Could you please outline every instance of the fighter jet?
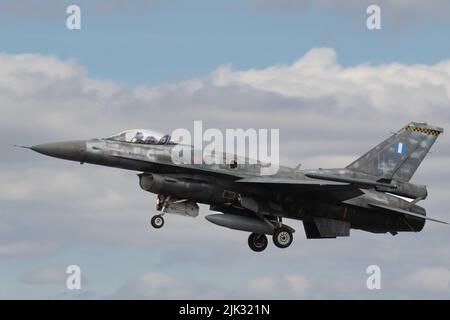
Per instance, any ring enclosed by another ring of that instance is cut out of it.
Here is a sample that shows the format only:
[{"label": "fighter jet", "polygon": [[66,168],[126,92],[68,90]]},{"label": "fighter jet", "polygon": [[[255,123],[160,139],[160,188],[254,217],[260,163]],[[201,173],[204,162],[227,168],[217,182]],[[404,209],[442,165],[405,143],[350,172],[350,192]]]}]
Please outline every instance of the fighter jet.
[{"label": "fighter jet", "polygon": [[448,223],[427,217],[425,209],[416,204],[427,197],[427,186],[409,182],[443,129],[423,123],[411,122],[344,168],[330,169],[303,170],[281,166],[276,174],[268,176],[260,175],[260,162],[255,164],[241,163],[237,157],[232,161],[221,164],[203,162],[199,164],[174,163],[172,152],[180,143],[171,140],[171,135],[164,135],[148,130],[139,129],[127,130],[107,138],[49,143],[26,147],[44,155],[74,161],[137,171],[141,189],[157,195],[156,213],[151,220],[151,224],[156,230],[164,226],[164,214],[171,213],[197,218],[199,211],[198,203],[209,205],[209,209],[216,212],[205,217],[210,222],[222,227],[249,232],[248,246],[256,252],[264,251],[268,244],[267,234],[271,236],[276,247],[287,248],[293,241],[294,228],[284,223],[288,219],[302,221],[307,239],[323,239],[349,236],[352,228],[374,233],[388,233],[395,235],[400,232],[418,232],[422,230],[426,220],[443,223]]}]

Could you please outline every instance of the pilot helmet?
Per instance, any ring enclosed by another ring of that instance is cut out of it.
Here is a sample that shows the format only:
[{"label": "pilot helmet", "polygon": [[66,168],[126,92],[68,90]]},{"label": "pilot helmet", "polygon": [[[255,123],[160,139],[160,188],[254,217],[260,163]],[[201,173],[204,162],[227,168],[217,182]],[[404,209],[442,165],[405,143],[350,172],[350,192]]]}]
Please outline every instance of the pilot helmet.
[{"label": "pilot helmet", "polygon": [[142,132],[138,131],[137,133],[136,131],[135,138],[137,140],[143,140],[144,136]]}]

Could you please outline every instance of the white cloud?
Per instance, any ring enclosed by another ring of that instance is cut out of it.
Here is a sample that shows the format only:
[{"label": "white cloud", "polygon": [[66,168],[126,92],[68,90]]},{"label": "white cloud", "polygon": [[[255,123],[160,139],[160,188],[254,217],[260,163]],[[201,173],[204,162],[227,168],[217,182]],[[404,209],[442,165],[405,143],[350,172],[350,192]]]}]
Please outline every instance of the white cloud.
[{"label": "white cloud", "polygon": [[65,287],[67,278],[68,276],[65,272],[67,267],[61,266],[44,266],[46,267],[41,267],[32,270],[26,273],[22,276],[21,281],[26,284],[35,285],[51,285],[60,286],[61,288]]},{"label": "white cloud", "polygon": [[118,294],[119,298],[134,299],[178,299],[191,297],[192,293],[191,287],[187,284],[166,274],[154,272],[148,272],[129,282],[123,286],[118,290]]},{"label": "white cloud", "polygon": [[[161,131],[192,126],[192,120],[199,119],[210,121],[212,126],[224,126],[233,123],[237,126],[249,125],[276,126],[302,134],[315,129],[317,135],[309,135],[307,140],[322,139],[324,133],[329,134],[338,130],[343,131],[334,138],[347,137],[360,129],[363,135],[381,131],[379,127],[368,128],[367,123],[383,117],[382,130],[394,130],[410,119],[448,122],[450,117],[448,107],[450,100],[450,60],[433,65],[406,65],[395,63],[379,65],[364,64],[350,67],[343,67],[336,61],[336,52],[329,48],[314,48],[291,65],[277,65],[258,70],[234,70],[229,66],[222,66],[206,77],[189,79],[181,82],[156,86],[143,85],[133,88],[128,88],[110,81],[91,79],[85,70],[73,61],[62,61],[50,56],[32,55],[0,55],[0,98],[3,116],[0,123],[15,139],[33,135],[36,141],[36,131],[43,137],[79,138],[106,135],[128,126],[156,127]],[[288,136],[288,141],[296,141],[300,136]],[[348,121],[349,114],[353,120],[350,127]],[[181,111],[185,117],[178,117]]]},{"label": "white cloud", "polygon": [[[56,251],[61,247],[58,243],[49,243],[48,241],[38,242],[25,241],[15,240],[17,241],[4,242],[0,242],[0,259],[9,258],[27,258],[50,254]],[[15,238],[18,238],[17,234]]]},{"label": "white cloud", "polygon": [[[67,162],[44,157],[27,150],[10,148],[12,144],[30,144],[62,140],[105,136],[128,127],[146,127],[165,132],[180,127],[191,129],[193,120],[204,120],[206,127],[231,128],[280,128],[282,162],[294,165],[301,161],[303,168],[343,166],[410,120],[426,121],[450,129],[450,60],[431,65],[410,65],[395,63],[379,65],[365,64],[347,67],[340,65],[334,49],[316,47],[291,64],[271,66],[263,69],[235,70],[230,66],[223,66],[206,76],[158,86],[143,85],[129,88],[113,82],[91,78],[84,68],[72,60],[64,61],[52,56],[0,54],[0,144],[2,148],[0,176],[0,258],[35,257],[53,254],[74,246],[103,244],[125,248],[138,245],[162,248],[165,253],[153,263],[159,268],[184,266],[210,268],[211,274],[200,291],[205,292],[204,296],[233,297],[240,293],[215,288],[211,279],[224,273],[222,265],[254,269],[254,257],[246,246],[247,234],[211,225],[201,217],[194,219],[168,215],[165,228],[156,232],[149,227],[149,218],[155,212],[153,196],[141,190],[133,172]],[[310,279],[320,273],[314,266],[327,265],[334,259],[330,277],[340,279],[344,253],[349,264],[366,259],[371,263],[396,264],[400,252],[404,263],[414,264],[417,260],[450,263],[446,232],[439,226],[427,227],[419,234],[391,236],[353,233],[351,238],[316,242],[305,240],[300,222],[289,221],[297,230],[294,246],[284,253],[271,246],[258,258],[269,276],[256,277],[241,275],[236,286],[247,297],[290,297],[328,296],[327,289],[352,294],[340,288],[341,283],[323,285]],[[423,205],[431,210],[430,215],[443,219],[450,208],[446,200],[450,171],[446,170],[450,147],[450,139],[443,135],[419,171],[417,182],[428,184],[433,192]],[[127,296],[152,297],[180,297],[182,293],[193,298],[199,288],[182,277],[152,272],[129,282],[119,291]],[[362,263],[361,276],[351,287],[363,292],[366,263]],[[290,262],[281,275],[271,275],[270,268],[278,269],[281,260]],[[294,268],[303,267],[305,259],[315,262],[310,271],[304,270],[299,275]],[[424,249],[419,252],[407,249],[419,246]]]},{"label": "white cloud", "polygon": [[165,273],[159,272],[147,272],[126,283],[119,288],[113,297],[123,299],[213,299],[217,298],[228,299],[244,298],[255,299],[262,298],[285,299],[296,299],[305,297],[309,289],[310,285],[305,276],[297,274],[288,274],[280,276],[266,276],[254,277],[243,284],[235,287],[225,289],[214,285],[212,283],[204,284],[200,281],[194,281],[171,276]]},{"label": "white cloud", "polygon": [[305,276],[297,274],[288,274],[280,276],[263,276],[254,278],[250,280],[242,286],[243,295],[247,295],[252,298],[259,297],[282,299],[290,298],[292,299],[304,297],[308,291],[310,286],[309,282]]},{"label": "white cloud", "polygon": [[421,292],[443,292],[450,293],[450,267],[439,267],[422,267],[405,276],[399,280],[397,284],[401,287],[411,290],[415,290]]},{"label": "white cloud", "polygon": [[[365,64],[343,68],[338,62],[336,52],[329,48],[314,48],[292,64],[271,66],[263,69],[233,70],[231,66],[221,66],[208,76],[157,86],[144,85],[128,88],[111,81],[92,79],[84,68],[72,60],[63,61],[55,57],[36,54],[13,55],[0,53],[0,101],[2,116],[0,120],[0,143],[8,152],[2,154],[0,196],[4,218],[0,227],[4,232],[0,238],[5,243],[28,240],[61,241],[64,245],[92,240],[104,243],[146,243],[158,240],[147,236],[148,226],[141,226],[154,211],[154,197],[140,190],[134,173],[87,165],[83,166],[37,155],[28,150],[9,149],[12,144],[31,144],[51,141],[105,136],[128,127],[145,127],[169,132],[178,127],[192,128],[192,120],[204,120],[207,127],[280,128],[282,161],[292,165],[302,162],[304,168],[343,166],[410,120],[424,120],[446,127],[450,122],[450,59],[434,65],[407,65],[395,63],[379,65]],[[170,239],[190,237],[200,242],[218,230],[203,221],[174,217],[175,222],[170,222],[169,233],[157,236]],[[430,158],[444,163],[450,141],[443,136]],[[236,234],[222,229],[219,236],[234,239]],[[25,225],[28,231],[26,236],[17,234]],[[49,231],[46,224],[51,224],[56,227]],[[442,171],[433,179],[441,179]],[[194,228],[185,228],[186,223]]]},{"label": "white cloud", "polygon": [[113,298],[126,299],[206,299],[223,298],[224,293],[221,289],[217,288],[213,285],[204,286],[200,283],[193,283],[185,279],[184,280],[159,272],[148,272],[128,282],[119,288]]},{"label": "white cloud", "polygon": [[396,63],[381,65],[372,65],[368,64],[345,68],[339,65],[336,60],[336,52],[329,48],[317,48],[310,51],[291,65],[274,66],[260,70],[234,71],[228,67],[217,69],[212,78],[213,82],[219,87],[232,86],[246,86],[256,89],[298,99],[313,100],[325,97],[332,97],[336,104],[329,106],[329,111],[348,112],[357,112],[362,109],[360,104],[364,103],[364,112],[389,113],[393,111],[396,116],[400,114],[407,114],[411,117],[428,116],[429,108],[433,107],[449,115],[448,105],[450,101],[450,60],[432,66],[420,65],[404,65]]}]

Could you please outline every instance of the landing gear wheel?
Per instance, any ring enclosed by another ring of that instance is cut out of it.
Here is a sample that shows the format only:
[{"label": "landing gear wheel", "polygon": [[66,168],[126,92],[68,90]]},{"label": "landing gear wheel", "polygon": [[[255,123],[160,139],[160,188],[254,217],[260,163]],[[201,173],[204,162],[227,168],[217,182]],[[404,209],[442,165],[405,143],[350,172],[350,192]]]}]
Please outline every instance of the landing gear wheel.
[{"label": "landing gear wheel", "polygon": [[290,246],[293,241],[293,235],[291,231],[288,229],[283,227],[281,228],[276,229],[273,235],[273,241],[276,246],[280,248],[286,248]]},{"label": "landing gear wheel", "polygon": [[268,242],[267,238],[265,234],[251,233],[248,239],[248,244],[251,249],[256,252],[260,252],[267,248]]},{"label": "landing gear wheel", "polygon": [[154,228],[158,229],[162,227],[164,224],[164,218],[160,215],[154,215],[151,220],[151,224]]}]

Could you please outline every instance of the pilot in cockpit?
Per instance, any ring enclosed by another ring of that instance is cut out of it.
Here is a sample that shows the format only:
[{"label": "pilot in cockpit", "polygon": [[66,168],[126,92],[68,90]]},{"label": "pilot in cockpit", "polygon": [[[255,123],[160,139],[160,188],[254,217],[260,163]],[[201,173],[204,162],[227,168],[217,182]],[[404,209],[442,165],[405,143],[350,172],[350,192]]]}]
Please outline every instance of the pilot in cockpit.
[{"label": "pilot in cockpit", "polygon": [[112,140],[124,142],[142,144],[157,145],[161,145],[166,144],[170,142],[170,135],[162,135],[156,132],[153,132],[149,130],[143,129],[130,129],[132,130],[127,130],[107,138],[108,140]]},{"label": "pilot in cockpit", "polygon": [[145,143],[148,144],[156,144],[156,138],[154,136],[150,135],[145,138]]},{"label": "pilot in cockpit", "polygon": [[142,132],[138,131],[139,132],[136,132],[134,139],[136,143],[144,143],[144,136]]}]

